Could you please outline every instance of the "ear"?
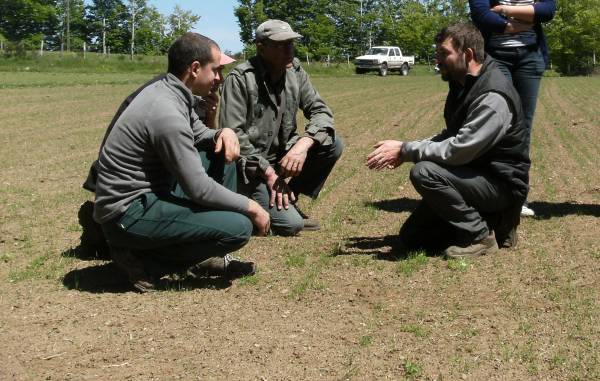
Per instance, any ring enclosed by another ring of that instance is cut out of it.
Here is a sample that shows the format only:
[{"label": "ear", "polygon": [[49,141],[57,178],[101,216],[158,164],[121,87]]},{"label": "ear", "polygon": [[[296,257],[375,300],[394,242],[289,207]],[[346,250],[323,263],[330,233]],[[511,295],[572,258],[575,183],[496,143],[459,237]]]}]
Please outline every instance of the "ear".
[{"label": "ear", "polygon": [[197,61],[193,61],[191,65],[189,66],[190,70],[190,73],[194,78],[198,76],[198,72],[201,67],[200,63]]},{"label": "ear", "polygon": [[471,62],[472,61],[476,61],[475,51],[471,48],[467,48],[464,52],[465,52],[465,59],[467,63]]}]

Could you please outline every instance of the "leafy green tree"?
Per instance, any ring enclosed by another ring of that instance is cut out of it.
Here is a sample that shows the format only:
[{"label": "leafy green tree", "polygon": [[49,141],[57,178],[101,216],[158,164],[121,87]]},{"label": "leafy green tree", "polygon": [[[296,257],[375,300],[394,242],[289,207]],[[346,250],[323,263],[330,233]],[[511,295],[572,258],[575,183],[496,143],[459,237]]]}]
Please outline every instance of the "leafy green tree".
[{"label": "leafy green tree", "polygon": [[153,6],[146,6],[140,10],[136,17],[136,26],[135,39],[136,53],[150,55],[158,55],[166,53],[169,46],[169,39],[166,33],[166,26],[167,22],[165,17]]},{"label": "leafy green tree", "polygon": [[191,30],[200,19],[201,17],[188,10],[184,10],[177,5],[176,5],[172,13],[168,16],[169,30],[169,36],[172,41],[187,32]]},{"label": "leafy green tree", "polygon": [[51,0],[2,0],[0,3],[0,32],[10,41],[16,44],[22,49],[34,49],[38,47],[42,39],[55,34],[58,23],[58,19],[56,14],[55,1]]},{"label": "leafy green tree", "polygon": [[127,28],[128,24],[129,13],[124,3],[120,0],[93,0],[87,8],[88,37],[95,51],[103,52],[105,48],[112,53],[127,53],[130,32]]},{"label": "leafy green tree", "polygon": [[55,35],[50,38],[49,43],[49,47],[57,50],[62,49],[70,50],[71,48],[80,50],[85,42],[90,43],[87,38],[88,30],[85,5],[83,0],[58,0],[56,3],[56,13],[59,20],[59,26]]},{"label": "leafy green tree", "polygon": [[559,72],[570,75],[575,74],[588,74],[594,70],[594,60],[600,51],[600,0],[580,0],[574,1],[558,0],[556,16],[546,29],[551,59],[553,64]]}]

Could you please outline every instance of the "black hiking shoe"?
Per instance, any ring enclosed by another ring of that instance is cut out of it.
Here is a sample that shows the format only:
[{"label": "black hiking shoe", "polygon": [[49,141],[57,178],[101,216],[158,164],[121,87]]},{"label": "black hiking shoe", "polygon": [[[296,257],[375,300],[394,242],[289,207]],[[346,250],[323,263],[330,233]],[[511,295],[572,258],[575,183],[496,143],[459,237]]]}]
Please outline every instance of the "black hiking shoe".
[{"label": "black hiking shoe", "polygon": [[243,261],[229,254],[228,254],[223,257],[212,257],[205,260],[190,267],[187,271],[186,275],[195,278],[203,276],[222,276],[229,279],[233,279],[256,274],[257,265],[253,262],[249,262]]},{"label": "black hiking shoe", "polygon": [[94,221],[93,216],[94,202],[90,201],[85,201],[80,207],[78,213],[78,219],[79,223],[82,228],[82,233],[80,239],[79,252],[80,258],[101,259],[111,259],[110,251],[102,230],[100,225]]},{"label": "black hiking shoe", "polygon": [[295,206],[295,207],[297,211],[303,219],[304,224],[302,230],[305,231],[317,231],[321,229],[319,221],[316,219],[309,218],[298,206]]},{"label": "black hiking shoe", "polygon": [[110,247],[110,253],[113,260],[117,266],[127,273],[129,280],[132,285],[138,292],[143,293],[151,292],[156,290],[156,283],[154,278],[147,273],[141,260],[129,249],[124,248]]},{"label": "black hiking shoe", "polygon": [[248,261],[242,261],[239,259],[228,254],[224,258],[225,267],[225,271],[224,276],[229,279],[235,279],[247,276],[251,276],[255,274],[257,270],[257,266],[254,262]]}]

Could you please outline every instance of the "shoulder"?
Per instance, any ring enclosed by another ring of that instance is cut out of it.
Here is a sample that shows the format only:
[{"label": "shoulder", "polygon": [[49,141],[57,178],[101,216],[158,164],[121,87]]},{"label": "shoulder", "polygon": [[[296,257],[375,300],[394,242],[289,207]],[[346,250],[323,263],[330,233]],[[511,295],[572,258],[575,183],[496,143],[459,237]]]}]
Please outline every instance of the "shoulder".
[{"label": "shoulder", "polygon": [[506,96],[503,93],[492,90],[492,91],[482,94],[476,98],[474,104],[487,107],[493,110],[497,111],[501,110],[508,109],[508,104]]},{"label": "shoulder", "polygon": [[230,75],[241,76],[245,75],[247,73],[251,72],[255,72],[256,68],[256,66],[252,59],[248,60],[247,60],[240,64],[236,66],[231,70]]}]

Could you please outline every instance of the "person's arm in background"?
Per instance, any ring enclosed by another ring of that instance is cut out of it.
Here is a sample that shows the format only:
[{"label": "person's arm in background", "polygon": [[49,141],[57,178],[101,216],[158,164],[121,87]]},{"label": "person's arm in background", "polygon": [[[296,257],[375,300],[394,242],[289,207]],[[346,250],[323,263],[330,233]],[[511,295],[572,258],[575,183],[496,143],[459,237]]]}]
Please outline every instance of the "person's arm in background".
[{"label": "person's arm in background", "polygon": [[[472,20],[479,29],[484,35],[489,35],[493,33],[503,34],[501,33],[512,34],[527,31],[532,29],[533,23],[532,21],[528,22],[516,19],[509,19],[505,16],[501,14],[501,8],[507,6],[497,6],[491,9],[490,0],[469,0]],[[522,7],[527,9],[527,6]],[[531,7],[533,13],[533,7]]]},{"label": "person's arm in background", "polygon": [[493,12],[503,15],[506,17],[515,19],[527,23],[546,22],[553,19],[556,9],[555,0],[545,0],[534,3],[534,5],[522,6],[498,5],[492,8]]},{"label": "person's arm in background", "polygon": [[471,18],[474,23],[484,35],[489,35],[493,33],[504,33],[508,22],[505,18],[491,10],[491,5],[489,0],[469,0],[470,12]]},{"label": "person's arm in background", "polygon": [[301,136],[297,134],[290,139],[286,145],[287,154],[280,161],[280,174],[285,177],[291,177],[298,176],[301,172],[309,150],[315,146],[331,146],[334,142],[335,136],[333,114],[331,110],[326,104],[319,94],[314,88],[306,72],[300,66],[296,70],[299,87],[299,106],[308,122],[303,135]]}]

